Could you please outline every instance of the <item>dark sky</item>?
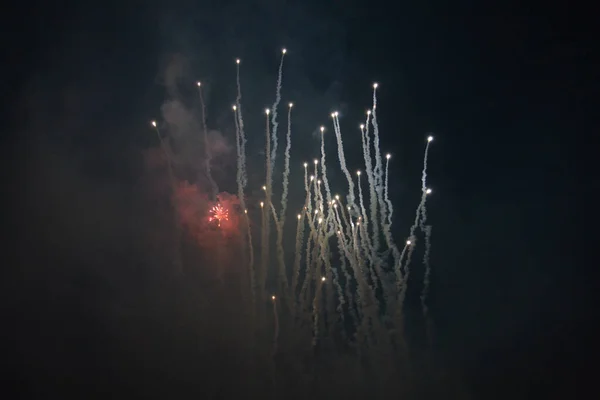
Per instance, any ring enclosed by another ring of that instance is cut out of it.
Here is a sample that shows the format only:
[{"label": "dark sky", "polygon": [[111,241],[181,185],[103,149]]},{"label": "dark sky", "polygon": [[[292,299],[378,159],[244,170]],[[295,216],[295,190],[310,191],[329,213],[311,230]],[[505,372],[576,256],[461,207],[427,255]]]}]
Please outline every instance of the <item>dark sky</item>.
[{"label": "dark sky", "polygon": [[[392,194],[399,226],[413,217],[418,194],[424,137],[432,131],[436,138],[430,154],[429,181],[435,191],[428,208],[433,226],[431,308],[436,327],[436,350],[441,363],[458,372],[476,398],[511,398],[562,393],[577,397],[571,390],[582,389],[597,347],[593,340],[591,287],[583,236],[592,222],[583,218],[583,200],[598,192],[598,178],[591,173],[593,123],[592,96],[599,91],[590,15],[577,8],[504,2],[492,8],[476,1],[396,3],[379,1],[172,1],[74,2],[28,3],[2,15],[4,78],[0,84],[3,95],[3,179],[10,186],[7,198],[16,211],[7,218],[11,259],[4,306],[11,316],[6,342],[16,360],[6,367],[22,392],[44,380],[29,372],[59,362],[71,349],[31,352],[27,333],[55,320],[32,303],[51,293],[55,315],[99,291],[96,303],[135,292],[127,287],[132,280],[156,280],[140,267],[126,266],[122,276],[112,272],[117,263],[136,258],[126,246],[111,245],[128,234],[131,220],[120,218],[135,201],[142,150],[156,145],[147,121],[159,117],[168,92],[168,66],[179,65],[184,72],[182,87],[199,79],[207,83],[209,123],[225,135],[231,131],[230,106],[234,99],[235,72],[232,60],[241,56],[246,109],[257,114],[273,100],[279,49],[285,45],[289,50],[284,79],[284,100],[298,104],[298,131],[307,137],[296,146],[297,163],[319,151],[313,132],[319,124],[329,124],[328,114],[335,109],[342,111],[344,131],[353,133],[370,103],[370,84],[380,82],[379,103],[384,147],[394,154]],[[66,279],[80,262],[110,283],[98,289],[92,278]],[[86,335],[80,331],[78,349],[91,352],[104,340],[102,334]],[[74,312],[83,321],[72,326],[103,326],[83,310]],[[56,328],[44,344],[61,342],[70,328]],[[251,137],[251,158],[260,156],[260,136],[255,146]],[[90,356],[73,357],[85,369]],[[102,242],[118,255],[112,263]],[[73,233],[96,226],[96,234]],[[95,382],[74,373],[74,381]],[[224,164],[217,173],[226,175],[229,167]],[[263,119],[248,116],[248,125]],[[360,161],[350,148],[350,159]]]}]

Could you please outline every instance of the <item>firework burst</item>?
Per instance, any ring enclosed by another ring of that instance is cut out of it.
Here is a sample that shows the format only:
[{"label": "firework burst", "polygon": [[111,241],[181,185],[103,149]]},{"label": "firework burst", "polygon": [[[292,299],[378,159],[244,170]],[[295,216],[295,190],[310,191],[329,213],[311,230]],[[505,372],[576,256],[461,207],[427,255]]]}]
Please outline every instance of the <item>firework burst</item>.
[{"label": "firework burst", "polygon": [[221,226],[221,222],[224,221],[228,221],[229,219],[229,211],[220,204],[217,204],[210,209],[210,213],[211,215],[209,218],[209,222],[216,222],[219,227]]}]

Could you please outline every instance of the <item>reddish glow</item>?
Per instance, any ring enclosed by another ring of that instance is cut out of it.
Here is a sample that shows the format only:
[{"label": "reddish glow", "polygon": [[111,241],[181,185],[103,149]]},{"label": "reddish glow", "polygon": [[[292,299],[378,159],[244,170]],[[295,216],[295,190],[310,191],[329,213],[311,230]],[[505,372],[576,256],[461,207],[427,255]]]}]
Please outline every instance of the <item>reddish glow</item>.
[{"label": "reddish glow", "polygon": [[228,210],[224,208],[221,204],[218,204],[214,206],[209,211],[211,215],[209,218],[209,222],[216,221],[218,226],[220,227],[222,221],[228,221],[229,219],[229,214]]}]

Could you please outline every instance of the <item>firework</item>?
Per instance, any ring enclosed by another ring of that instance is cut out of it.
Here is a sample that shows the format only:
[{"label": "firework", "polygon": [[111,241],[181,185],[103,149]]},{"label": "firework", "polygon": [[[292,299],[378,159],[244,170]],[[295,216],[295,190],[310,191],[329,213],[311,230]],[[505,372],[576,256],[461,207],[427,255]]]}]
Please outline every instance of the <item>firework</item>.
[{"label": "firework", "polygon": [[221,226],[222,221],[228,221],[229,219],[229,214],[228,210],[218,203],[217,205],[213,206],[210,210],[209,222],[216,222],[219,227]]}]

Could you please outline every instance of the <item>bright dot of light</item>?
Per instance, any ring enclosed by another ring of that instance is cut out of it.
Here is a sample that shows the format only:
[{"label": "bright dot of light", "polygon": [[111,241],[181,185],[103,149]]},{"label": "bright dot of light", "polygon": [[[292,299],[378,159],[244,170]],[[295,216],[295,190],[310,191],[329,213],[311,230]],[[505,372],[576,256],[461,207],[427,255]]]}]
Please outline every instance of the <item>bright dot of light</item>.
[{"label": "bright dot of light", "polygon": [[262,186],[262,189],[266,191],[266,186]]},{"label": "bright dot of light", "polygon": [[410,245],[411,243],[410,239],[409,241],[408,239],[406,242],[406,245]]},{"label": "bright dot of light", "polygon": [[290,102],[289,104],[289,108],[292,108],[293,107],[293,103]]},{"label": "bright dot of light", "polygon": [[234,104],[232,108],[235,112],[237,110],[237,106],[235,105]]},{"label": "bright dot of light", "polygon": [[388,161],[391,157],[391,154],[387,153],[389,154],[386,154],[386,159],[388,159]]},{"label": "bright dot of light", "polygon": [[299,221],[301,218],[301,214],[298,214],[297,217]]},{"label": "bright dot of light", "polygon": [[374,83],[373,86],[374,90],[375,89],[378,87],[378,83]]},{"label": "bright dot of light", "polygon": [[311,175],[310,177],[310,181],[313,181],[314,180],[314,176]]},{"label": "bright dot of light", "polygon": [[327,279],[324,277],[322,277],[321,280],[323,282]]},{"label": "bright dot of light", "polygon": [[318,184],[321,184],[321,180],[319,178],[317,181]]},{"label": "bright dot of light", "polygon": [[322,125],[320,128],[321,133],[323,133],[325,129]]},{"label": "bright dot of light", "polygon": [[335,197],[335,199],[339,201],[339,195],[336,194],[334,197]]},{"label": "bright dot of light", "polygon": [[315,160],[313,161],[315,165],[318,164],[318,160],[317,159],[313,159]]},{"label": "bright dot of light", "polygon": [[151,121],[151,125],[154,127],[156,127],[157,126],[156,121]]},{"label": "bright dot of light", "polygon": [[273,300],[277,299],[276,298],[275,294],[274,296],[273,294],[271,298],[273,299],[271,300]]},{"label": "bright dot of light", "polygon": [[318,221],[319,225],[322,221],[322,218],[319,218]]},{"label": "bright dot of light", "polygon": [[431,194],[432,192],[433,191],[429,188],[427,189],[426,190],[426,194]]},{"label": "bright dot of light", "polygon": [[304,162],[303,165],[305,168],[309,165],[308,164],[307,162]]},{"label": "bright dot of light", "polygon": [[270,112],[270,110],[269,109],[265,109],[265,112],[268,116]]},{"label": "bright dot of light", "polygon": [[264,206],[264,202],[261,201],[260,204],[261,208],[265,207]]},{"label": "bright dot of light", "polygon": [[334,113],[335,118],[336,116],[337,118],[339,114],[336,110]]},{"label": "bright dot of light", "polygon": [[239,64],[240,64],[240,59],[238,59],[240,58],[236,59],[236,63]]},{"label": "bright dot of light", "polygon": [[286,48],[283,48],[282,51],[283,54],[286,54],[287,51]]},{"label": "bright dot of light", "polygon": [[247,209],[244,210],[245,214],[247,214]]},{"label": "bright dot of light", "polygon": [[430,136],[427,138],[428,142],[434,141],[433,140],[433,136]]},{"label": "bright dot of light", "polygon": [[199,81],[197,81],[197,86],[200,87],[201,86],[201,82]]},{"label": "bright dot of light", "polygon": [[367,115],[370,115],[371,114],[371,110],[367,110]]},{"label": "bright dot of light", "polygon": [[360,128],[361,130],[364,129],[365,125],[364,127],[364,124],[360,124]]},{"label": "bright dot of light", "polygon": [[359,176],[361,175],[361,171],[359,169],[357,172],[358,177]]}]

